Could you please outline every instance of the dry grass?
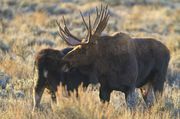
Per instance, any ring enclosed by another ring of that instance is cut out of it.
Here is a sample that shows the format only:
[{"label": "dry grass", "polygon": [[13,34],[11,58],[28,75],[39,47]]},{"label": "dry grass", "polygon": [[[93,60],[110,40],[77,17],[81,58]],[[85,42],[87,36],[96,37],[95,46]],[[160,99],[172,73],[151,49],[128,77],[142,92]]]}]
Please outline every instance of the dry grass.
[{"label": "dry grass", "polygon": [[[131,111],[127,109],[125,104],[123,100],[123,95],[118,94],[114,92],[112,96],[111,97],[112,100],[109,105],[105,104],[105,105],[101,104],[98,97],[98,91],[93,91],[95,92],[88,91],[84,92],[83,93],[82,88],[79,88],[80,93],[80,97],[77,99],[75,95],[75,94],[70,97],[64,97],[62,94],[62,89],[59,89],[58,94],[58,98],[59,102],[58,105],[52,105],[52,108],[49,102],[50,98],[46,96],[45,94],[43,99],[46,98],[46,100],[43,100],[41,110],[38,110],[32,113],[32,102],[30,97],[25,99],[19,99],[17,100],[13,98],[3,99],[0,100],[0,107],[1,105],[0,111],[3,118],[4,119],[14,118],[18,119],[35,118],[41,119],[48,118],[59,119],[57,118],[68,119],[99,119],[103,118],[108,119],[124,119],[128,118],[147,119],[159,119],[164,118],[162,119],[176,118],[178,119],[179,117],[177,110],[179,109],[180,103],[179,105],[178,93],[180,94],[180,91],[176,89],[170,91],[170,90],[166,89],[163,97],[161,103],[157,104],[151,108],[149,109],[142,109],[141,104],[137,107],[136,111],[131,112]],[[113,100],[119,101],[117,102],[113,102]],[[118,103],[120,105],[122,105],[117,107]]]},{"label": "dry grass", "polygon": [[[47,11],[50,9],[45,9],[45,6],[57,5],[56,7],[71,11],[63,14],[66,17],[69,27],[73,33],[82,38],[85,34],[83,30],[82,21],[79,14],[79,10],[92,12],[90,10],[101,3],[99,2],[92,1],[87,4],[84,2],[79,2],[75,3],[71,2],[67,3],[59,3],[58,0],[54,0],[50,3],[45,0],[21,1],[19,0],[15,5],[15,7],[8,6],[8,2],[5,0],[4,4],[0,5],[0,10],[4,8],[12,9],[14,17],[11,20],[4,18],[0,21],[0,40],[7,44],[10,47],[9,52],[3,52],[0,44],[0,70],[8,74],[12,79],[11,84],[7,87],[6,96],[0,96],[0,118],[7,119],[48,119],[46,118],[55,119],[100,119],[124,119],[128,118],[139,119],[167,119],[171,118],[176,119],[180,118],[180,92],[179,87],[172,87],[166,86],[164,95],[160,104],[157,104],[150,109],[143,109],[143,102],[141,96],[139,96],[140,101],[138,107],[135,112],[130,112],[126,107],[123,93],[114,92],[111,96],[111,101],[109,105],[102,105],[99,100],[98,95],[98,91],[89,91],[83,92],[81,87],[80,90],[80,96],[77,100],[75,96],[67,97],[63,96],[62,89],[59,89],[58,96],[59,104],[51,107],[49,94],[45,93],[43,97],[41,110],[31,113],[32,109],[32,91],[34,83],[37,78],[37,73],[33,74],[34,60],[35,53],[44,48],[50,47],[58,49],[61,49],[67,46],[63,41],[61,41],[57,33],[57,27],[54,20],[61,18],[62,14],[51,14]],[[170,69],[180,75],[180,12],[180,8],[175,7],[152,5],[137,5],[133,6],[115,5],[109,7],[112,14],[105,32],[109,34],[120,31],[128,33],[133,37],[153,37],[163,42],[170,49],[171,55]],[[31,6],[29,5],[35,4],[38,6],[35,11],[27,12],[21,12],[21,8]],[[21,91],[25,94],[25,98],[14,97],[14,93],[11,92],[11,87],[13,84],[14,91]],[[41,45],[37,43],[40,39],[48,41],[52,41],[55,45],[51,46],[43,41]],[[31,41],[36,42],[32,45],[28,45]],[[0,88],[0,95],[4,92]]]}]

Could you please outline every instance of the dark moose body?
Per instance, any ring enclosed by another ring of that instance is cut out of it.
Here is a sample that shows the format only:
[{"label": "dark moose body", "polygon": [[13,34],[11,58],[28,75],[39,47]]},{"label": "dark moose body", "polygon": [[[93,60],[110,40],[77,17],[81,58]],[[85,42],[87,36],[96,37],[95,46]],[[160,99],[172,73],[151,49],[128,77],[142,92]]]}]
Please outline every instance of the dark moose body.
[{"label": "dark moose body", "polygon": [[70,45],[76,47],[65,55],[62,60],[69,62],[72,67],[78,67],[88,65],[92,66],[91,70],[93,73],[88,75],[94,75],[97,77],[100,84],[100,91],[99,95],[100,99],[104,102],[110,100],[110,95],[113,90],[121,91],[125,93],[126,102],[129,107],[135,107],[136,103],[135,96],[135,89],[140,88],[143,97],[147,105],[150,106],[154,103],[152,96],[154,92],[157,102],[162,94],[167,71],[168,65],[170,58],[170,54],[168,48],[163,44],[157,40],[152,38],[131,38],[128,34],[124,33],[117,33],[113,35],[106,36],[102,36],[101,34],[107,24],[109,16],[107,6],[103,8],[101,5],[100,13],[97,8],[97,16],[94,24],[91,28],[91,21],[89,16],[88,26],[81,13],[83,21],[87,29],[88,33],[85,39],[81,40],[71,34],[71,33],[68,29],[64,18],[63,17],[64,24],[64,28],[57,22],[59,27],[59,31],[60,37]]},{"label": "dark moose body", "polygon": [[49,90],[51,94],[52,101],[56,102],[56,94],[58,86],[63,85],[61,86],[66,86],[68,92],[72,92],[75,90],[78,96],[78,87],[82,84],[83,87],[87,87],[91,82],[90,81],[90,77],[83,72],[85,71],[80,71],[83,69],[81,68],[73,68],[67,71],[66,71],[65,67],[66,68],[68,64],[69,63],[62,61],[62,57],[69,52],[73,48],[66,48],[62,50],[57,50],[51,49],[47,48],[49,49],[44,49],[40,51],[37,55],[35,63],[37,67],[38,71],[38,78],[37,83],[35,87],[34,107],[38,107],[40,103],[41,98],[45,88],[49,89]]}]

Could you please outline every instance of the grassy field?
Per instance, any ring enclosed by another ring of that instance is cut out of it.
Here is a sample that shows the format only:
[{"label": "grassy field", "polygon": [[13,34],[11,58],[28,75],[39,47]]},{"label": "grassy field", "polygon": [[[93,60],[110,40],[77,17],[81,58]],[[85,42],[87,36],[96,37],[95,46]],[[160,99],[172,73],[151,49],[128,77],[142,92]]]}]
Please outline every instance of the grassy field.
[{"label": "grassy field", "polygon": [[44,48],[51,47],[51,48],[60,49],[67,47],[66,43],[59,38],[58,33],[58,28],[54,20],[61,20],[62,16],[65,16],[71,31],[82,39],[85,34],[84,31],[85,27],[82,24],[82,20],[79,13],[80,9],[86,17],[89,13],[95,18],[95,7],[100,5],[101,3],[105,4],[105,2],[92,0],[87,3],[87,1],[77,0],[63,0],[66,1],[72,1],[70,2],[58,2],[61,0],[51,0],[51,3],[46,0],[1,0],[0,3],[0,80],[7,75],[11,79],[5,90],[0,89],[0,119],[48,119],[97,119],[124,119],[128,118],[139,119],[176,119],[180,118],[180,1],[178,4],[178,0],[172,0],[173,2],[162,2],[147,4],[143,4],[142,2],[121,3],[116,0],[113,1],[105,0],[109,5],[110,18],[104,34],[111,34],[115,32],[124,32],[129,34],[133,37],[153,37],[163,42],[170,49],[171,55],[171,59],[168,72],[166,86],[165,84],[164,94],[160,103],[155,105],[149,109],[144,109],[144,103],[140,94],[139,97],[139,101],[137,109],[133,112],[131,112],[127,109],[123,93],[114,91],[111,96],[111,100],[109,105],[102,105],[100,102],[98,97],[99,93],[97,90],[92,91],[90,86],[87,91],[83,91],[81,87],[79,88],[80,96],[77,100],[74,96],[66,97],[61,87],[58,92],[58,105],[51,105],[50,101],[50,97],[47,91],[44,93],[41,105],[41,109],[32,113],[33,102],[33,88],[37,78],[37,72],[33,72],[34,62],[34,58],[37,52]]}]

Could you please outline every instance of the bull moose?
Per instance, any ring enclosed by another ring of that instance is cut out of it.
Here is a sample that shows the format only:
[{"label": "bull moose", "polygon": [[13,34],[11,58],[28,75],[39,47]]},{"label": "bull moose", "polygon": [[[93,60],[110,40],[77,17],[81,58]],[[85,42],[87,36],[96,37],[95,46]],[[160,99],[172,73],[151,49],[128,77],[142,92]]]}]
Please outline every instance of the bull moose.
[{"label": "bull moose", "polygon": [[158,40],[151,38],[131,38],[128,34],[119,32],[115,34],[111,35],[102,36],[101,34],[105,28],[108,22],[110,16],[108,10],[108,6],[102,6],[102,4],[100,9],[96,8],[97,15],[93,25],[91,25],[91,18],[89,14],[88,25],[86,22],[81,12],[80,13],[84,24],[88,32],[86,37],[82,40],[72,34],[67,27],[65,19],[63,18],[64,28],[58,21],[59,33],[60,37],[70,45],[75,47],[63,57],[63,60],[69,62],[72,67],[87,65],[92,65],[92,70],[97,77],[100,84],[100,91],[99,96],[102,101],[105,102],[110,100],[110,95],[113,90],[121,91],[125,93],[125,97],[126,101],[128,107],[135,107],[136,105],[135,92],[135,88],[140,88],[143,98],[147,105],[152,105],[155,100],[150,100],[149,97],[152,97],[153,92],[156,99],[158,99],[162,95],[163,91],[166,74],[170,58],[170,54],[168,48]]},{"label": "bull moose", "polygon": [[[75,90],[78,97],[78,93],[77,91],[79,86],[82,84],[83,87],[87,87],[90,83],[95,84],[98,82],[94,82],[94,78],[90,76],[89,77],[85,71],[89,71],[87,70],[83,70],[91,66],[80,67],[72,68],[71,69],[67,71],[66,65],[68,65],[69,64],[63,61],[62,62],[62,57],[68,53],[73,48],[66,48],[61,50],[57,50],[48,48],[46,49],[44,49],[37,53],[37,55],[35,61],[35,65],[37,66],[38,72],[38,78],[34,91],[34,109],[37,107],[39,107],[40,101],[45,88],[49,89],[49,90],[51,94],[51,98],[53,102],[56,102],[56,94],[57,88],[60,84],[61,82],[62,86],[66,86],[68,92],[73,91]],[[91,79],[93,78],[93,80],[91,83]]]}]

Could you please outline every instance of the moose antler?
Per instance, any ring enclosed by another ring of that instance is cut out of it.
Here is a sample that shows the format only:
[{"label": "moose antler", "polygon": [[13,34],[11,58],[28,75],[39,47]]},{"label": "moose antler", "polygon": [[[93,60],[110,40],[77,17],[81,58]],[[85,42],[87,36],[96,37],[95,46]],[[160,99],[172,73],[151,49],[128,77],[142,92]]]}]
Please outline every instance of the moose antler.
[{"label": "moose antler", "polygon": [[93,35],[98,36],[100,36],[102,32],[105,28],[109,19],[108,5],[106,5],[103,9],[101,4],[101,9],[99,14],[98,9],[99,8],[96,8],[97,14],[97,16],[94,23],[94,27],[95,27]]},{"label": "moose antler", "polygon": [[74,46],[86,44],[91,40],[93,36],[99,37],[104,29],[105,29],[106,26],[109,18],[108,7],[108,5],[107,5],[103,8],[101,4],[100,13],[99,10],[96,6],[96,11],[97,15],[93,25],[93,29],[92,30],[91,23],[91,19],[89,14],[89,22],[87,26],[87,23],[86,23],[81,11],[80,12],[83,22],[88,32],[86,37],[86,41],[84,42],[80,42],[82,41],[70,33],[69,29],[67,27],[65,20],[65,19],[63,16],[64,28],[61,27],[60,22],[59,24],[56,20],[56,22],[59,28],[59,34],[62,39],[66,41],[69,45]]},{"label": "moose antler", "polygon": [[79,39],[70,33],[69,29],[67,27],[64,16],[63,18],[64,26],[64,30],[61,26],[60,24],[56,19],[56,22],[59,28],[59,36],[70,45],[74,46],[82,44],[80,39]]},{"label": "moose antler", "polygon": [[85,25],[88,32],[88,34],[86,38],[88,40],[89,40],[93,37],[91,36],[96,36],[96,37],[100,36],[102,32],[105,28],[109,19],[108,5],[106,5],[103,9],[103,7],[101,4],[100,13],[99,10],[96,6],[96,13],[97,15],[93,25],[93,30],[91,27],[91,23],[90,14],[89,17],[89,27],[85,21],[83,16],[81,12],[80,13],[83,20],[83,22]]}]

